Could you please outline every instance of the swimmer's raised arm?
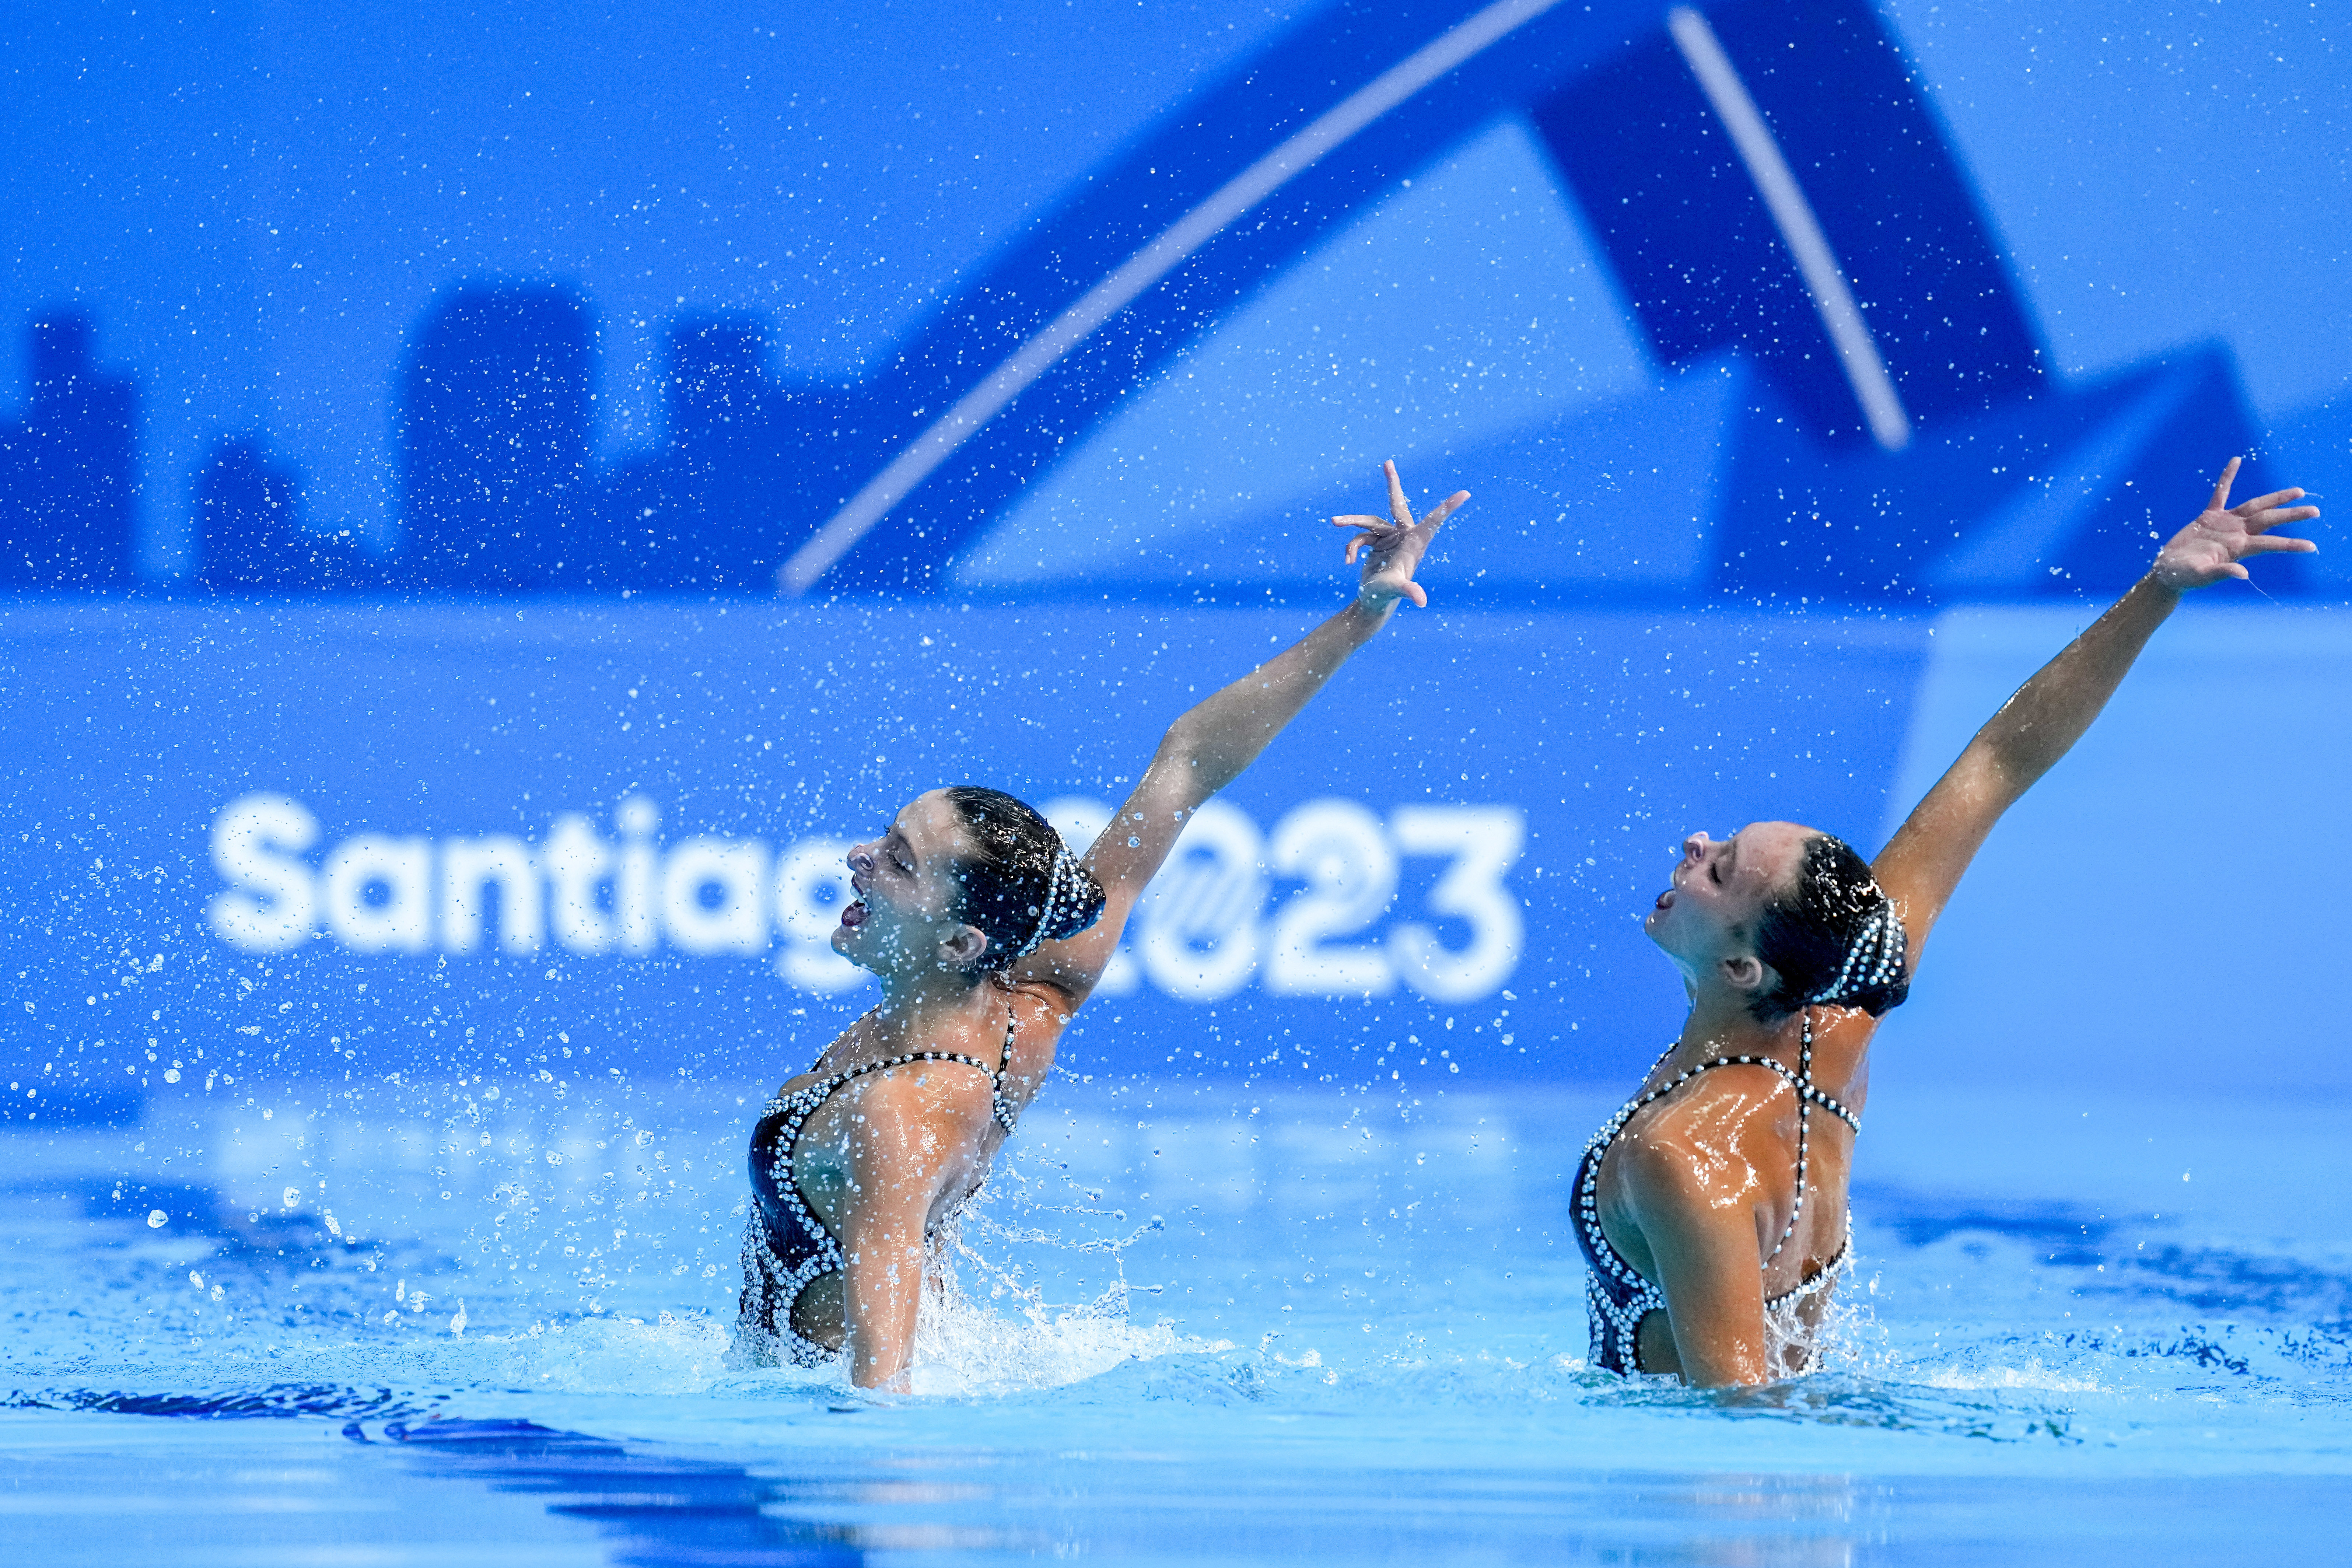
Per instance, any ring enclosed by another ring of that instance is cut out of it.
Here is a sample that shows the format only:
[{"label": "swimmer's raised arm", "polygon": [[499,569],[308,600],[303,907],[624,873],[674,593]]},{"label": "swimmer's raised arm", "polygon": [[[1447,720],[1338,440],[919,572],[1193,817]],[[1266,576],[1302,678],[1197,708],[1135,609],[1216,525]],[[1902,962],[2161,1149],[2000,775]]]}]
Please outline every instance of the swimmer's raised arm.
[{"label": "swimmer's raised arm", "polygon": [[1291,648],[1199,703],[1174,721],[1130,795],[1084,858],[1107,893],[1102,917],[1083,933],[1066,942],[1047,944],[1013,971],[1013,979],[1050,984],[1081,1000],[1098,980],[1145,886],[1164,861],[1193,810],[1239,776],[1354,653],[1380,631],[1404,599],[1424,607],[1428,599],[1413,574],[1438,527],[1469,497],[1457,491],[1417,521],[1413,518],[1392,461],[1384,465],[1391,515],[1335,517],[1335,525],[1355,530],[1344,559],[1363,559],[1354,600]]},{"label": "swimmer's raised arm", "polygon": [[2312,541],[2270,535],[2269,529],[2317,517],[2317,507],[2288,505],[2305,494],[2300,488],[2278,491],[2231,507],[2227,498],[2240,464],[2232,458],[2219,479],[2206,510],[2163,547],[2147,574],[2012,696],[1982,729],[1906,821],[1874,864],[1878,881],[1902,911],[1915,970],[1920,948],[1969,862],[2001,814],[2070,749],[2097,717],[2157,627],[2169,616],[2183,593],[2230,578],[2248,578],[2243,558],[2266,552],[2315,551]]}]

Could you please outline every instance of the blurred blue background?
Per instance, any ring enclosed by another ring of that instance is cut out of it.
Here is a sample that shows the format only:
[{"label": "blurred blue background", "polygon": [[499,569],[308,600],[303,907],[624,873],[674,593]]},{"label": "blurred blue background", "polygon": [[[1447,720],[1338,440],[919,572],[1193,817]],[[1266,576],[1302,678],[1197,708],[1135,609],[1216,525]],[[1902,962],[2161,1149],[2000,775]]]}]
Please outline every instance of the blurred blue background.
[{"label": "blurred blue background", "polygon": [[[2352,461],[2344,211],[2352,209],[2352,79],[2324,6],[1738,4],[1453,4],[945,7],[67,6],[8,20],[0,292],[0,669],[15,719],[5,963],[12,1094],[94,1114],[260,1069],[370,1076],[581,1049],[625,1069],[783,1077],[865,994],[823,960],[838,846],[929,784],[974,777],[1024,792],[1080,834],[1188,700],[1304,630],[1341,591],[1328,515],[1377,504],[1377,463],[1394,456],[1416,494],[1475,494],[1428,574],[1436,608],[1396,628],[1236,791],[1220,838],[1192,844],[1073,1066],[1427,1082],[1622,1075],[1671,1032],[1676,988],[1633,929],[1682,831],[1790,815],[1874,844],[2005,691],[2129,580],[2232,451],[2252,455],[2246,483],[2328,487]],[[2239,967],[2259,947],[2258,1032],[2316,1026],[2301,973],[2320,938],[2267,918],[2348,784],[2341,611],[2352,552],[2324,546],[2210,595],[2079,757],[1993,843],[1901,1028],[1916,1072],[2102,1072],[2113,1057],[2048,1050],[2058,1033],[2191,1059],[2250,1005]],[[2182,800],[2231,803],[2184,848]],[[2034,1020],[1988,1047],[1988,1009]],[[2147,816],[2120,873],[2114,822]]]}]

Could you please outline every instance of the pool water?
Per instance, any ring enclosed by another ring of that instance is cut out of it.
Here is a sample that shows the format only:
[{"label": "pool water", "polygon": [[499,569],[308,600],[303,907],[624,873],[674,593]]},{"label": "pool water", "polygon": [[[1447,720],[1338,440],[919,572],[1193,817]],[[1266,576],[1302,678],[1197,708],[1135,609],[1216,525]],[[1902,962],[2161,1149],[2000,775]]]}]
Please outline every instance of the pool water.
[{"label": "pool water", "polygon": [[1566,1220],[1567,1175],[1610,1093],[1284,1092],[1162,1080],[1053,1084],[960,1235],[947,1284],[928,1302],[914,1395],[867,1396],[806,1371],[740,1369],[728,1355],[751,1086],[541,1081],[297,1085],[114,1128],[16,1128],[0,1143],[16,1225],[1,1263],[1,1541],[11,1561],[203,1563],[835,1563],[1081,1555],[1138,1562],[1389,1561],[1811,1563],[2018,1561],[2271,1562],[2294,1550],[2332,1557],[2352,1461],[2352,1194],[2343,1106],[2318,1100],[2054,1100],[1906,1089],[1885,1072],[1859,1157],[1856,1269],[1822,1375],[1757,1392],[1713,1394],[1587,1372],[1580,1263]]}]

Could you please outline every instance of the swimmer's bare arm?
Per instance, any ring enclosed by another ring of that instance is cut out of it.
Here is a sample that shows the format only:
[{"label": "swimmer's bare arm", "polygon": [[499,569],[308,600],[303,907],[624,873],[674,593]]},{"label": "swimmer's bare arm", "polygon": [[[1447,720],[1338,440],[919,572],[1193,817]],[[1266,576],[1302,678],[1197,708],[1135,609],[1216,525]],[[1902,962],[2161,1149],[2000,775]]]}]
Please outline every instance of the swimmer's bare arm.
[{"label": "swimmer's bare arm", "polygon": [[1013,980],[1051,984],[1076,1000],[1089,993],[1116,951],[1120,934],[1144,888],[1164,861],[1192,811],[1239,776],[1354,653],[1380,631],[1402,600],[1427,605],[1413,573],[1441,523],[1469,497],[1466,490],[1454,494],[1416,522],[1392,463],[1385,465],[1391,517],[1349,516],[1332,521],[1355,531],[1345,557],[1351,563],[1364,554],[1359,587],[1353,602],[1291,648],[1197,705],[1174,721],[1132,794],[1085,857],[1108,895],[1102,917],[1077,938],[1047,945],[1013,972]]},{"label": "swimmer's bare arm", "polygon": [[853,1382],[859,1387],[901,1390],[915,1333],[925,1258],[926,1227],[943,1179],[947,1150],[977,1148],[985,1116],[972,1114],[968,1102],[981,1097],[943,1093],[927,1078],[877,1073],[854,1087],[845,1152],[853,1201],[843,1204],[835,1226],[844,1255],[844,1312]]},{"label": "swimmer's bare arm", "polygon": [[1685,1383],[1697,1386],[1759,1385],[1772,1379],[1764,1331],[1763,1275],[1759,1268],[1753,1163],[1743,1159],[1726,1162],[1717,1151],[1688,1146],[1685,1139],[1655,1135],[1622,1145],[1623,1188],[1664,1296],[1679,1372]]},{"label": "swimmer's bare arm", "polygon": [[2317,517],[2318,508],[2288,506],[2305,493],[2292,488],[2230,507],[2227,496],[2240,464],[2232,458],[2219,479],[2206,510],[2163,547],[2149,573],[2004,704],[1916,807],[1874,864],[1879,881],[1903,910],[1914,966],[1930,929],[1995,820],[2070,749],[2097,717],[2157,627],[2168,617],[2184,592],[2249,574],[2242,560],[2252,554],[2316,550],[2308,540],[2271,536],[2269,529]]}]

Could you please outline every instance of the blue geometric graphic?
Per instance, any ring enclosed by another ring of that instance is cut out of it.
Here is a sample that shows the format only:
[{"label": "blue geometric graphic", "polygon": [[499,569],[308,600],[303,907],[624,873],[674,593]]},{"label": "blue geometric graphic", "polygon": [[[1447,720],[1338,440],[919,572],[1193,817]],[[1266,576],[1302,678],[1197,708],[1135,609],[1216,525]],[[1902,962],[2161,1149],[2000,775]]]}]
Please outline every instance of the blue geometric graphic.
[{"label": "blue geometric graphic", "polygon": [[[220,593],[378,586],[497,595],[608,591],[1253,598],[1327,581],[1327,551],[1297,538],[1297,519],[1349,509],[1328,454],[1300,451],[1280,538],[1225,517],[1155,543],[1123,506],[1082,516],[1032,505],[1181,364],[1428,176],[1466,160],[1521,160],[1559,239],[1554,275],[1594,279],[1570,314],[1619,318],[1640,364],[1591,398],[1536,406],[1506,429],[1490,418],[1412,435],[1413,470],[1477,494],[1476,525],[1448,544],[1473,601],[1572,591],[1594,598],[1909,604],[2100,592],[2127,580],[2146,553],[2148,500],[2182,494],[2217,451],[2252,448],[2256,429],[2226,349],[2200,345],[2077,386],[2057,376],[1971,183],[1879,11],[1866,0],[1742,0],[1661,10],[1620,0],[1416,0],[1376,7],[1342,0],[1274,34],[1066,189],[854,384],[784,378],[777,328],[758,312],[686,310],[660,325],[661,442],[604,464],[593,458],[601,331],[586,291],[561,279],[451,280],[410,336],[392,406],[402,547],[387,563],[299,521],[301,476],[270,457],[257,420],[210,440],[193,481],[199,585]],[[37,323],[31,407],[0,436],[0,579],[58,588],[131,582],[135,386],[96,368],[89,315],[68,310]],[[1636,548],[1592,513],[1607,485],[1633,509],[1666,508]],[[2268,574],[2272,592],[2310,591],[2320,579],[2301,561]],[[1444,285],[1471,294],[1497,280],[1458,258]],[[1515,353],[1523,371],[1549,352],[1531,316]]]},{"label": "blue geometric graphic", "polygon": [[[786,589],[919,591],[1135,384],[1355,209],[1505,113],[1528,116],[1575,195],[1653,353],[1672,370],[1729,353],[1738,391],[1724,423],[1705,567],[1675,587],[1754,595],[1921,600],[1962,581],[1978,595],[2081,591],[2128,579],[2146,530],[2115,525],[2116,506],[2154,483],[2180,484],[2157,428],[2098,436],[2101,420],[2142,407],[2124,387],[2077,395],[2055,385],[1973,198],[1873,7],[1848,0],[1808,0],[1624,16],[1538,4],[1407,7],[1377,31],[1351,6],[1327,10],[1166,121],[982,278],[859,395],[847,437],[811,438],[845,489],[841,510],[786,562]],[[2157,371],[2207,447],[2244,446],[2252,427],[2228,364],[2208,353],[2188,367]],[[2079,504],[1990,578],[1979,553],[1946,573],[1939,558],[1968,550],[1978,518],[2055,485]],[[1531,432],[1499,453],[1447,452],[1446,480],[1487,494],[1527,479],[1495,458],[1526,458]],[[1246,542],[1226,540],[1202,553],[1247,556]],[[1427,40],[1398,58],[1398,37]]]}]

